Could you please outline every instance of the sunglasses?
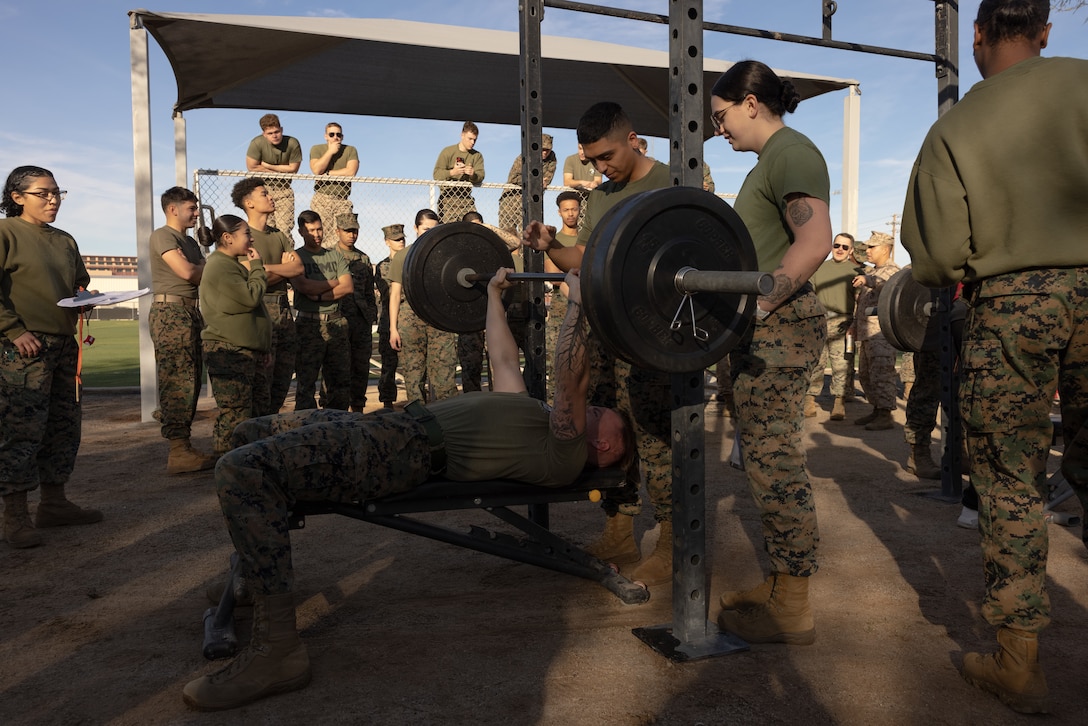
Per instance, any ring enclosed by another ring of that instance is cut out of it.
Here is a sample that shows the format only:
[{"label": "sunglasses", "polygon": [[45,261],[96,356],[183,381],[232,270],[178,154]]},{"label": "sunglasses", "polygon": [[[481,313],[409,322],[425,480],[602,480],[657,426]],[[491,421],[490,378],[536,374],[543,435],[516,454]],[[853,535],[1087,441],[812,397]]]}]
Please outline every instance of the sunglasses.
[{"label": "sunglasses", "polygon": [[851,246],[850,244],[845,244],[833,243],[833,248],[835,249],[839,249],[848,250],[852,247]]},{"label": "sunglasses", "polygon": [[343,138],[343,133],[341,132],[328,132],[328,136],[330,137]]}]

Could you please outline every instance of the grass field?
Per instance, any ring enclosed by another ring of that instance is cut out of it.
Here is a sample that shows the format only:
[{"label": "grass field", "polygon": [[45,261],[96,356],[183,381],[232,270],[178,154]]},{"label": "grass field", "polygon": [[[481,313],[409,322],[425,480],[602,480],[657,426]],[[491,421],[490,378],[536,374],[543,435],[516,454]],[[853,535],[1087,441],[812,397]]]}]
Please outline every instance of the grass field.
[{"label": "grass field", "polygon": [[83,382],[85,387],[114,387],[139,385],[139,321],[122,320],[120,321],[93,321],[89,327],[84,326],[84,338],[89,334],[95,338],[93,345],[84,347],[83,372]]}]

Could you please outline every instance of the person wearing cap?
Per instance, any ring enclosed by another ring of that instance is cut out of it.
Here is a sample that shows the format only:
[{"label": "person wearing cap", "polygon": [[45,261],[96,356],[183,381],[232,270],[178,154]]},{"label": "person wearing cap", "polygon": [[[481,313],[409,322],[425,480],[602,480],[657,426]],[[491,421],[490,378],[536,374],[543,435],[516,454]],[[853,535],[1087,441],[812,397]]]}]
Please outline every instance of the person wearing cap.
[{"label": "person wearing cap", "polygon": [[375,294],[374,268],[369,256],[355,246],[359,233],[358,216],[352,213],[342,213],[336,216],[336,247],[347,263],[353,286],[353,292],[339,299],[340,311],[347,321],[350,365],[350,406],[352,411],[363,412],[366,405],[370,370],[370,360],[373,349],[373,326],[377,319],[377,304]]},{"label": "person wearing cap", "polygon": [[[484,159],[482,154],[474,148],[479,132],[477,125],[467,120],[463,125],[459,143],[443,148],[437,157],[433,172],[433,178],[440,182],[469,182],[474,186],[479,186],[485,178]],[[437,209],[441,222],[446,223],[460,220],[465,213],[476,209],[471,187],[451,186],[443,184],[440,188]]]},{"label": "person wearing cap", "polygon": [[[340,215],[353,213],[353,205],[349,198],[351,190],[350,182],[332,180],[336,177],[356,177],[360,166],[357,148],[343,143],[344,136],[342,127],[338,123],[330,122],[325,126],[325,143],[312,146],[310,153],[310,169],[312,174],[321,175],[321,179],[315,180],[311,208],[321,216],[323,228],[330,231],[339,228],[336,222]],[[322,243],[329,248],[337,246],[338,240],[332,235]]]},{"label": "person wearing cap", "polygon": [[[523,225],[522,216],[523,157],[519,155],[514,161],[510,170],[506,184],[518,187],[504,190],[499,198],[498,227],[520,234]],[[543,186],[547,187],[551,182],[555,174],[557,163],[553,148],[553,137],[547,133],[542,136],[541,156],[543,167]]]},{"label": "person wearing cap", "polygon": [[348,324],[337,301],[354,293],[353,280],[344,257],[337,248],[328,249],[323,246],[324,232],[320,216],[312,210],[306,210],[299,215],[298,225],[305,244],[296,250],[304,268],[303,273],[290,280],[295,291],[296,327],[298,349],[295,365],[296,388],[295,411],[317,408],[316,385],[319,372],[323,380],[327,408],[347,410],[350,404],[350,357],[348,349]]},{"label": "person wearing cap", "polygon": [[[375,266],[374,274],[375,284],[380,302],[380,313],[377,324],[379,353],[381,361],[381,369],[378,382],[379,399],[385,411],[392,410],[398,397],[397,385],[395,377],[399,360],[398,352],[390,343],[390,284],[389,273],[391,260],[394,255],[405,248],[406,241],[403,224],[393,224],[381,228],[389,255]],[[404,306],[403,292],[401,293],[399,303]]]},{"label": "person wearing cap", "polygon": [[885,430],[893,428],[892,412],[896,406],[897,382],[895,369],[896,351],[881,333],[877,311],[879,297],[884,285],[900,269],[892,259],[894,239],[886,233],[872,231],[869,239],[861,244],[873,268],[853,278],[852,287],[859,292],[855,308],[855,329],[860,352],[859,365],[859,378],[866,397],[874,408],[870,413],[855,420],[855,425],[863,425],[866,430]]}]

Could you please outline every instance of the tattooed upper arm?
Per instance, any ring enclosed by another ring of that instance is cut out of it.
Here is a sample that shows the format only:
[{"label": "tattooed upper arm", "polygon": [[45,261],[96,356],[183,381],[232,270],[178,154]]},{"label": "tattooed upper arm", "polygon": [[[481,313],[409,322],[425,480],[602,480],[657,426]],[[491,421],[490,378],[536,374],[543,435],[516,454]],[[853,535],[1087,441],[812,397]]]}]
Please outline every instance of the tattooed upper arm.
[{"label": "tattooed upper arm", "polygon": [[806,195],[797,194],[787,196],[786,212],[790,221],[795,228],[800,228],[814,217],[814,211]]}]

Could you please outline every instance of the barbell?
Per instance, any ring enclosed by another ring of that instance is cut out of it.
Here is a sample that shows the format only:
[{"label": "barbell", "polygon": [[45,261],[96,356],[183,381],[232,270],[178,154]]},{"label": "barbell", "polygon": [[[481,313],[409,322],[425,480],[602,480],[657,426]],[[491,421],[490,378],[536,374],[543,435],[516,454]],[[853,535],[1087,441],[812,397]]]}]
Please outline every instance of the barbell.
[{"label": "barbell", "polygon": [[[941,302],[939,290],[927,288],[914,280],[911,267],[907,266],[894,274],[883,286],[878,300],[877,311],[881,331],[887,341],[895,348],[907,352],[939,351],[941,346],[940,320]],[[949,322],[952,328],[953,344],[958,350],[966,315],[966,303],[961,299],[955,299],[949,312]]]},{"label": "barbell", "polygon": [[[757,295],[771,292],[774,278],[758,270],[756,253],[748,230],[730,205],[711,193],[685,186],[646,191],[618,202],[599,220],[585,249],[581,270],[581,297],[587,320],[608,350],[637,366],[668,372],[695,372],[716,363],[737,345],[751,323]],[[514,267],[513,258],[500,236],[480,224],[457,222],[438,226],[423,234],[405,253],[403,285],[408,302],[419,317],[436,328],[459,333],[479,331],[485,326],[487,305],[486,283],[500,267]],[[561,282],[565,276],[560,273],[515,273],[507,279]]]}]

